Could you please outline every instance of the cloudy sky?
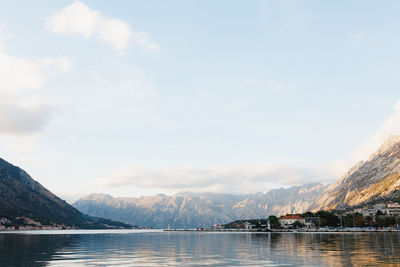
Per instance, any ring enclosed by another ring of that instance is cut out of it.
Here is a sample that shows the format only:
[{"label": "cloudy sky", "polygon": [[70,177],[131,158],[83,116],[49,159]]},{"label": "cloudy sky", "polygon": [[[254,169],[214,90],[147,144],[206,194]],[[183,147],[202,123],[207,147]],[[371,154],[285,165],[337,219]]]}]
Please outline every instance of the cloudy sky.
[{"label": "cloudy sky", "polygon": [[350,166],[376,149],[387,135],[400,133],[400,33],[400,1],[194,1],[49,1],[0,0],[0,157],[26,170],[44,186],[70,201],[90,192],[110,193],[115,196],[136,196],[160,193],[172,194],[180,191],[246,193],[310,182],[327,182],[337,179]]}]

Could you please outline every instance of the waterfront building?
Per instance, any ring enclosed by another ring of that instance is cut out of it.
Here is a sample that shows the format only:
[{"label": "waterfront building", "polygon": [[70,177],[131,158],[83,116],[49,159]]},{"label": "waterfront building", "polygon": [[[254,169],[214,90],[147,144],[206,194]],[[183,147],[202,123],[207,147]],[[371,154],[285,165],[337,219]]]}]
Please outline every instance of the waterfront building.
[{"label": "waterfront building", "polygon": [[383,210],[386,206],[386,204],[384,203],[377,203],[379,204],[375,204],[373,207],[376,211],[377,212],[378,210],[382,212]]},{"label": "waterfront building", "polygon": [[315,226],[320,225],[320,218],[318,217],[306,217],[305,219],[304,217],[306,227],[309,228],[315,228]]},{"label": "waterfront building", "polygon": [[211,227],[214,229],[224,229],[224,226],[221,224],[215,224]]},{"label": "waterfront building", "polygon": [[11,224],[12,223],[9,219],[5,218],[0,218],[0,225]]},{"label": "waterfront building", "polygon": [[372,206],[367,206],[360,208],[354,209],[353,211],[349,212],[349,214],[354,212],[355,213],[359,213],[363,215],[364,217],[368,216],[372,216],[374,217],[378,211],[386,215],[391,216],[399,216],[400,214],[400,204],[396,202],[390,202],[392,201],[385,203],[379,203]]},{"label": "waterfront building", "polygon": [[251,223],[246,221],[244,224],[246,230],[251,230],[253,226],[252,225]]},{"label": "waterfront building", "polygon": [[399,216],[400,214],[400,204],[396,202],[388,202],[387,201],[386,206],[383,210],[383,213],[390,216]]},{"label": "waterfront building", "polygon": [[283,226],[290,226],[294,224],[295,222],[299,222],[300,223],[305,224],[305,219],[303,217],[296,215],[287,215],[279,218],[279,223]]}]

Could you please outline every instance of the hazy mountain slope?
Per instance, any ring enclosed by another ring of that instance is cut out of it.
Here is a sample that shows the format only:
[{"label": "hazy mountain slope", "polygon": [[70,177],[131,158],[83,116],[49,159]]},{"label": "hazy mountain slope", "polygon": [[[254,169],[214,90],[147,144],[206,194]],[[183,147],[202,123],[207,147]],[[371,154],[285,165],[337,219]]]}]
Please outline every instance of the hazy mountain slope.
[{"label": "hazy mountain slope", "polygon": [[4,217],[12,219],[19,216],[29,217],[44,224],[56,223],[85,228],[104,228],[103,223],[114,224],[111,221],[98,218],[92,218],[82,213],[53,194],[36,181],[31,178],[27,173],[18,167],[12,165],[0,158],[0,217]]},{"label": "hazy mountain slope", "polygon": [[314,202],[324,189],[323,185],[315,184],[298,186],[287,189],[282,188],[272,190],[266,193],[260,193],[248,195],[209,194],[199,194],[183,193],[172,196],[160,195],[135,198],[113,198],[109,195],[97,194],[92,194],[82,198],[73,205],[83,212],[87,213],[94,216],[99,216],[134,224],[156,227],[167,227],[169,223],[171,227],[178,228],[187,228],[201,226],[208,226],[218,223],[226,223],[237,219],[250,218],[264,218],[271,214],[284,214],[290,212],[302,212],[308,209],[310,204]]},{"label": "hazy mountain slope", "polygon": [[266,214],[283,215],[283,214],[300,213],[307,211],[314,202],[320,197],[322,192],[326,189],[326,186],[314,183],[315,184],[308,184],[300,186],[296,186],[285,189],[286,188],[275,189],[271,190],[264,194],[260,193],[252,195],[234,206],[237,215],[240,215],[240,212],[247,213],[247,217],[256,218],[260,218],[265,217]]},{"label": "hazy mountain slope", "polygon": [[203,196],[179,194],[173,196],[159,195],[136,198],[114,198],[100,194],[92,194],[82,198],[73,204],[75,207],[84,212],[94,216],[99,216],[131,223],[137,225],[145,225],[153,227],[167,227],[169,223],[173,228],[190,227],[196,227],[202,225],[211,225],[221,221],[226,222],[230,220],[231,216],[232,199],[236,199],[238,196],[217,196],[223,198],[223,200],[219,199],[215,200],[211,195]]},{"label": "hazy mountain slope", "polygon": [[400,183],[400,136],[391,136],[381,146],[366,162],[360,162],[338,181],[327,188],[323,193],[320,199],[313,204],[312,209],[316,210],[321,209],[332,209],[350,206],[354,206],[363,204],[381,199],[382,200],[390,198],[399,197]]}]

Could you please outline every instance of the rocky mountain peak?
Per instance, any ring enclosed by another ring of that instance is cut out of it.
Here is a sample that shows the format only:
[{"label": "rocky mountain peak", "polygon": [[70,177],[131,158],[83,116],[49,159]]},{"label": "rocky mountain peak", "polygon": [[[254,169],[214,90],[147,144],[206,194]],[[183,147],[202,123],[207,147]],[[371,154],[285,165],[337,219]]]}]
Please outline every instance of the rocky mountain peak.
[{"label": "rocky mountain peak", "polygon": [[398,186],[398,182],[400,175],[400,136],[389,136],[375,153],[374,152],[366,162],[360,162],[347,172],[340,180],[328,187],[317,202],[313,207],[314,210],[325,209],[333,209],[344,206],[351,206],[364,205],[367,203],[381,199],[399,198],[400,190],[400,186]]},{"label": "rocky mountain peak", "polygon": [[370,160],[379,155],[381,155],[383,154],[395,146],[399,146],[400,149],[400,135],[391,135],[387,137],[377,151],[376,151],[370,156],[369,160]]},{"label": "rocky mountain peak", "polygon": [[168,227],[168,225],[177,228],[194,228],[200,226],[210,226],[216,223],[225,223],[239,219],[264,218],[272,214],[298,213],[307,210],[312,203],[317,199],[326,186],[315,183],[295,187],[285,188],[273,189],[265,193],[260,192],[252,194],[239,195],[216,193],[201,193],[181,192],[171,196],[159,195],[149,196],[138,198],[116,198],[112,201],[106,202],[99,202],[89,198],[78,200],[73,206],[94,216],[101,216],[120,220],[138,225],[144,225],[156,227]]}]

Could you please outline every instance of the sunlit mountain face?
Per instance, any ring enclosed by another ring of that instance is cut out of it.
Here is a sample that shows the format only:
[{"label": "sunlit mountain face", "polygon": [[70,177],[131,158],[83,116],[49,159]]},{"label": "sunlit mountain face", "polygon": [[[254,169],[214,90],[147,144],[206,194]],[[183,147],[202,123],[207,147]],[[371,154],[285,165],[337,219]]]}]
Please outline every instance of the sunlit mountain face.
[{"label": "sunlit mountain face", "polygon": [[225,223],[242,218],[263,218],[269,214],[283,214],[297,212],[302,212],[307,209],[320,194],[325,187],[319,184],[309,184],[307,185],[294,187],[286,189],[283,188],[272,190],[267,193],[261,193],[245,195],[213,194],[215,193],[195,194],[183,193],[171,196],[159,195],[136,198],[114,198],[108,195],[98,194],[93,194],[82,198],[73,204],[77,208],[82,211],[93,216],[98,216],[130,223],[137,225],[145,225],[164,228],[169,225],[175,228],[194,228],[198,226],[210,226],[214,224],[223,222]]}]

